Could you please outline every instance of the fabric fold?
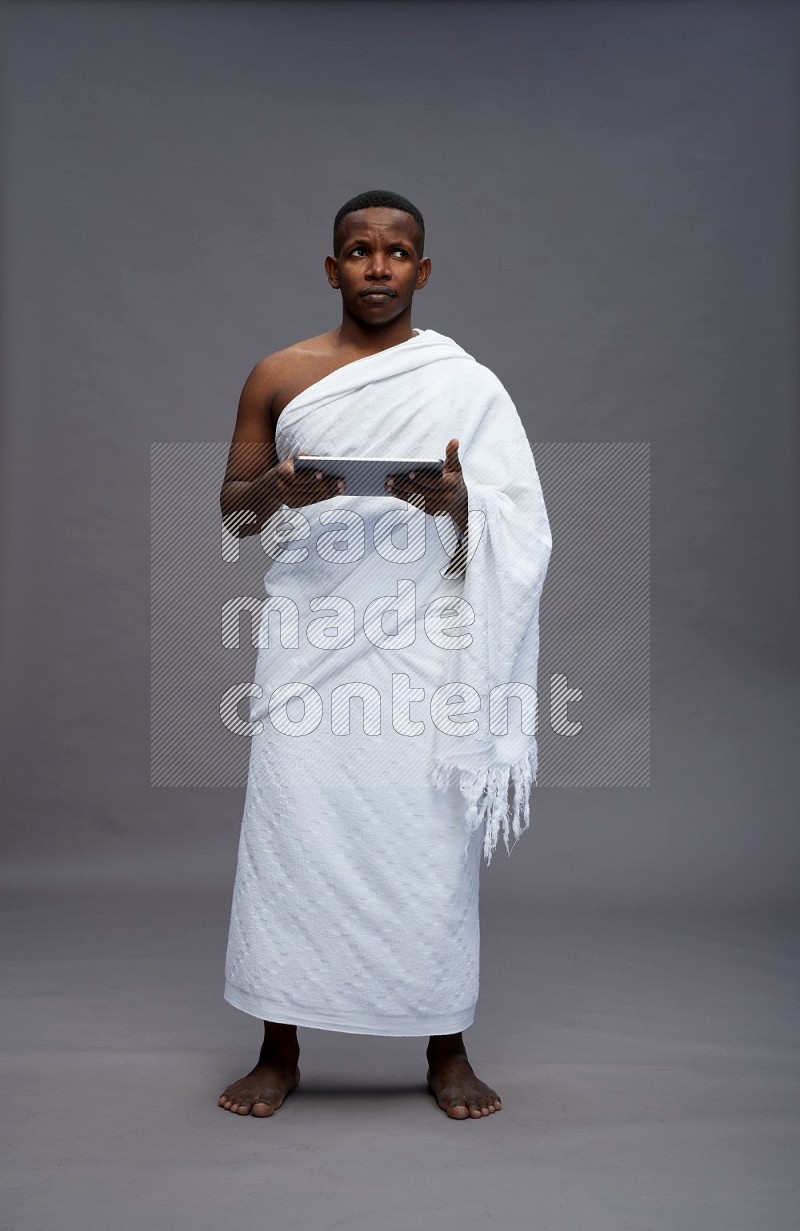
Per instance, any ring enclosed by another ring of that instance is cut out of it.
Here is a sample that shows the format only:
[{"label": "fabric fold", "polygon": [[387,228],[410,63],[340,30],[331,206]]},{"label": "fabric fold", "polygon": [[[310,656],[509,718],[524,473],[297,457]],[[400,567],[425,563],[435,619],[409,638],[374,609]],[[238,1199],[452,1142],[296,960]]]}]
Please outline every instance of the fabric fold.
[{"label": "fabric fold", "polygon": [[[437,724],[433,742],[432,784],[441,790],[455,779],[466,802],[465,823],[469,832],[485,823],[484,854],[488,864],[501,833],[507,850],[530,824],[530,792],[538,771],[538,708],[537,683],[540,601],[552,547],[551,531],[531,446],[512,400],[495,375],[478,363],[468,381],[469,405],[476,421],[466,453],[460,458],[469,495],[466,562],[462,597],[475,614],[471,645],[454,650],[447,658],[445,684],[467,683],[481,698],[474,734],[462,740],[447,740]],[[506,698],[519,697],[519,707]]]}]

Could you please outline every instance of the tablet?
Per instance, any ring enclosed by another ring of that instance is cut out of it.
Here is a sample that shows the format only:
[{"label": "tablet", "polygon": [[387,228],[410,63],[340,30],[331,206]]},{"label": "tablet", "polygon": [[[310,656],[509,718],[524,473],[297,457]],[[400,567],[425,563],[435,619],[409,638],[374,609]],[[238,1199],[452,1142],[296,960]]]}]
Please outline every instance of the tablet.
[{"label": "tablet", "polygon": [[383,458],[354,456],[342,457],[323,455],[305,455],[294,459],[296,473],[320,471],[325,475],[345,478],[347,484],[345,494],[349,496],[392,496],[385,489],[385,480],[388,475],[406,474],[412,469],[417,473],[439,477],[443,474],[444,459],[421,458]]}]

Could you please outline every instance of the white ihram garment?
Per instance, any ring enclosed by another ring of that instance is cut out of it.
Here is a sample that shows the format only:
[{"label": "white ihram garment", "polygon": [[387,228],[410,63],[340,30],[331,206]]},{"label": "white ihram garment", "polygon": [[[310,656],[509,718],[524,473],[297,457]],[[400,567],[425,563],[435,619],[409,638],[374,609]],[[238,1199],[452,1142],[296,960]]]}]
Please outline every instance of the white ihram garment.
[{"label": "white ihram garment", "polygon": [[[393,497],[338,497],[296,510],[281,506],[261,534],[270,558],[255,680],[262,693],[251,705],[251,720],[264,726],[253,738],[225,965],[225,1000],[258,1018],[344,1032],[384,1035],[448,1034],[464,1030],[474,1021],[479,985],[479,881],[481,852],[489,858],[501,828],[508,844],[506,797],[513,781],[512,833],[518,837],[528,818],[527,788],[536,771],[535,738],[511,731],[506,740],[487,737],[483,711],[473,739],[442,734],[431,717],[431,697],[446,677],[483,683],[487,635],[494,637],[490,671],[518,669],[493,683],[525,678],[535,686],[539,596],[549,553],[549,529],[529,445],[513,405],[497,379],[445,336],[429,329],[386,351],[360,359],[323,378],[290,402],[279,417],[275,444],[280,460],[294,453],[443,458],[447,441],[455,436],[470,497],[470,558],[465,573],[442,577],[455,552],[457,531],[449,515],[430,516]],[[499,564],[528,602],[511,593],[511,633],[487,615],[487,572]],[[445,648],[448,636],[466,633],[470,620],[447,618],[448,602],[468,595],[475,611],[472,640],[483,661]],[[534,570],[500,559],[509,529],[539,554]],[[517,515],[507,484],[521,500],[532,490],[537,504]],[[488,408],[494,412],[500,453],[485,435]],[[472,535],[475,508],[485,514],[490,534]],[[438,599],[439,630],[425,623],[426,609]],[[271,598],[278,609],[299,614],[296,640]],[[393,682],[413,691],[393,707]],[[487,444],[492,444],[492,468],[486,469]],[[380,621],[381,597],[390,609]]]}]

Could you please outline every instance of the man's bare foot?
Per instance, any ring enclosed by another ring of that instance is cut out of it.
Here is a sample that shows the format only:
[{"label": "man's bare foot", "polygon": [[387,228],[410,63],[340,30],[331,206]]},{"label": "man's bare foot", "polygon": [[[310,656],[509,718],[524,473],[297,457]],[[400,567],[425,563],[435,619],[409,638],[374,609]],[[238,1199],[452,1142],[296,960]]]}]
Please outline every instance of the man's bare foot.
[{"label": "man's bare foot", "polygon": [[226,1110],[242,1115],[251,1114],[258,1117],[270,1117],[282,1104],[286,1096],[299,1084],[300,1072],[297,1062],[299,1053],[295,1027],[265,1022],[265,1038],[257,1064],[250,1073],[228,1086],[218,1100],[218,1105]]},{"label": "man's bare foot", "polygon": [[475,1075],[459,1036],[433,1036],[429,1045],[427,1055],[430,1066],[426,1078],[428,1087],[437,1099],[439,1106],[452,1118],[460,1119],[485,1117],[501,1109],[501,1101],[497,1093]]}]

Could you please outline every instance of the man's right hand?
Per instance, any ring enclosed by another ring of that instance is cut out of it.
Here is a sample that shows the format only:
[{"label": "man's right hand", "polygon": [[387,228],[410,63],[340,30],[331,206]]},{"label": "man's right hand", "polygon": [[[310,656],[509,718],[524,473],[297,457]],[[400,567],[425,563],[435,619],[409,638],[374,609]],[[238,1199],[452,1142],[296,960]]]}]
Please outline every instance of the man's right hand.
[{"label": "man's right hand", "polygon": [[302,507],[332,498],[343,491],[341,485],[344,481],[334,476],[327,476],[319,471],[296,473],[295,468],[295,458],[307,455],[298,451],[271,469],[269,475],[275,496],[280,503],[290,507]]}]

